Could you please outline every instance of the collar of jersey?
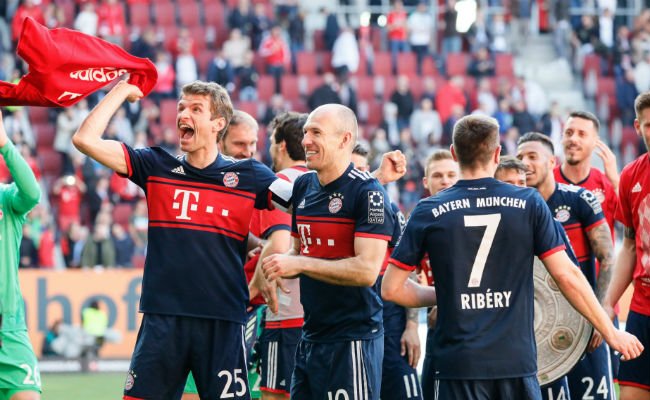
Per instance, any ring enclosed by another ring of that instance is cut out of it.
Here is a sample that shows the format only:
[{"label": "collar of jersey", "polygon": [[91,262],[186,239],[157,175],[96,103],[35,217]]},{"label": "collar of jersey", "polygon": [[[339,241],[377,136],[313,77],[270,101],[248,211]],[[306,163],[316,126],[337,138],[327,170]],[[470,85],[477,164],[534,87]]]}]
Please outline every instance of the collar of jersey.
[{"label": "collar of jersey", "polygon": [[[320,186],[325,190],[331,190],[336,188],[341,185],[346,183],[347,181],[351,179],[348,175],[349,173],[354,167],[353,163],[350,163],[350,164],[343,174],[337,178],[333,181],[329,183],[324,186]],[[316,178],[318,183],[320,184],[320,182],[316,176]]]}]

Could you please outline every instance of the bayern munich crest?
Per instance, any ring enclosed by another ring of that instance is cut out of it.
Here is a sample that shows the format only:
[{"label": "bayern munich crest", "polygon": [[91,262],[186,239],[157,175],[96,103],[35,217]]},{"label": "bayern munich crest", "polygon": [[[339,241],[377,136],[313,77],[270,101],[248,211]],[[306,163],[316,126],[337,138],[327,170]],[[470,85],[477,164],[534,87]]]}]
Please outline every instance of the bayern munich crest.
[{"label": "bayern munich crest", "polygon": [[334,214],[338,212],[342,207],[342,202],[341,198],[337,197],[333,197],[328,206],[330,213]]},{"label": "bayern munich crest", "polygon": [[239,178],[235,172],[229,172],[225,174],[223,178],[223,182],[226,187],[233,188],[237,186],[239,182]]},{"label": "bayern munich crest", "polygon": [[569,220],[570,216],[570,207],[566,206],[560,206],[555,210],[556,214],[555,218],[560,222],[563,223]]},{"label": "bayern munich crest", "polygon": [[601,204],[605,202],[605,194],[602,188],[596,188],[592,190],[593,193]]},{"label": "bayern munich crest", "polygon": [[134,378],[131,372],[130,371],[127,375],[126,381],[125,384],[125,390],[129,390],[133,387],[134,383]]}]

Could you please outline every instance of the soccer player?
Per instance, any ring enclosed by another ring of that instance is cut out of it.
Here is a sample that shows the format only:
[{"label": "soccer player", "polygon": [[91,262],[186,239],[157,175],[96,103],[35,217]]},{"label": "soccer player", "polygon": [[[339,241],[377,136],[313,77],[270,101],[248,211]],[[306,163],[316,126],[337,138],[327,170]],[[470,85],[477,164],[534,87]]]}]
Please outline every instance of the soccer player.
[{"label": "soccer player", "polygon": [[138,88],[125,82],[118,83],[89,114],[73,137],[73,142],[78,149],[106,166],[127,177],[144,189],[147,195],[149,214],[149,237],[140,308],[144,315],[126,381],[124,399],[162,399],[180,397],[188,372],[192,371],[201,398],[217,398],[250,399],[247,377],[243,332],[248,296],[243,266],[251,214],[254,207],[288,206],[291,184],[278,178],[266,167],[252,159],[238,161],[219,153],[216,137],[227,128],[233,113],[230,99],[224,88],[216,84],[197,81],[182,87],[177,113],[177,131],[184,156],[174,157],[157,147],[135,150],[121,143],[101,138],[110,118],[125,100],[134,101],[143,96]]},{"label": "soccer player", "polygon": [[[457,182],[459,173],[458,168],[458,164],[453,159],[451,152],[445,149],[439,149],[430,155],[425,162],[425,175],[423,178],[423,184],[428,190],[431,196],[433,196],[445,189],[452,186]],[[433,351],[434,346],[433,341],[434,336],[432,331],[435,327],[437,314],[437,307],[433,306],[428,313],[428,330],[425,347],[425,354],[423,362],[421,379],[423,396],[426,399],[434,398],[435,390]],[[434,287],[433,276],[428,255],[426,255],[420,264],[420,269],[423,271],[429,286]]]},{"label": "soccer player", "polygon": [[394,226],[394,222],[387,195],[379,182],[368,173],[357,171],[351,162],[351,157],[358,133],[356,117],[349,108],[335,103],[317,107],[309,116],[304,128],[305,135],[302,143],[305,150],[307,167],[315,171],[300,176],[295,182],[291,201],[293,206],[292,223],[293,246],[287,254],[277,254],[264,258],[263,267],[267,280],[300,276],[301,299],[305,312],[303,334],[297,350],[290,392],[292,399],[379,399],[383,345],[382,304],[378,292],[374,289]]},{"label": "soccer player", "polygon": [[[259,211],[255,230],[261,232],[261,237],[267,240],[259,256],[253,280],[249,285],[250,297],[255,298],[261,291],[268,304],[263,330],[259,340],[261,345],[260,386],[262,400],[286,399],[289,393],[296,349],[302,332],[303,318],[304,311],[300,301],[299,279],[282,280],[282,290],[278,290],[276,281],[268,282],[264,279],[260,261],[268,255],[286,252],[292,246],[291,229],[291,215],[278,210],[270,211]],[[293,183],[297,178],[307,171],[305,164],[305,153],[301,143],[303,136],[303,127],[307,119],[307,115],[294,112],[285,112],[275,117],[269,125],[270,135],[270,152],[273,162],[273,168],[279,177]]]},{"label": "soccer player", "polygon": [[[421,399],[423,395],[416,370],[421,351],[421,346],[418,331],[418,309],[405,308],[389,301],[383,300],[384,352],[380,396],[382,400]],[[376,286],[376,290],[380,293],[381,283],[391,253],[400,237],[406,222],[404,215],[395,203],[391,201],[391,209],[395,216],[396,221],[386,256],[384,260]],[[352,161],[356,169],[365,172],[369,171],[368,158],[369,151],[358,143],[353,149]],[[410,278],[417,280],[417,275],[415,271]]]},{"label": "soccer player", "polygon": [[[434,350],[437,399],[540,399],[540,390],[536,375],[536,356],[533,326],[533,256],[537,255],[543,262],[568,300],[600,330],[607,341],[629,359],[639,356],[643,348],[636,338],[615,328],[598,302],[583,275],[566,255],[560,234],[543,199],[537,192],[497,181],[493,177],[499,158],[498,124],[494,119],[480,116],[466,116],[454,125],[452,153],[459,164],[461,179],[452,187],[419,202],[413,211],[400,242],[393,253],[382,287],[382,296],[408,307],[430,306],[438,302],[438,315],[434,341]],[[435,289],[417,284],[407,279],[426,251],[429,255],[435,279]]]},{"label": "soccer player", "polygon": [[[650,163],[647,152],[624,168],[621,174],[619,190],[619,201],[615,216],[625,227],[622,247],[615,266],[615,272],[603,304],[610,315],[614,319],[614,306],[628,286],[634,281],[634,290],[626,326],[626,330],[640,338],[645,347],[649,346],[650,340]],[[625,363],[621,363],[618,378],[620,389],[621,400],[650,400],[650,357],[646,350],[639,358]],[[636,119],[634,123],[637,134],[643,139],[646,149],[650,149],[650,92],[645,92],[636,97],[635,104]]]},{"label": "soccer player", "polygon": [[22,226],[26,221],[26,215],[39,201],[41,193],[38,183],[32,171],[8,137],[0,113],[0,154],[7,166],[14,182],[10,184],[0,183],[0,250],[0,315],[2,323],[0,327],[0,399],[17,400],[40,400],[41,385],[40,374],[36,357],[28,336],[25,318],[24,304],[20,289],[18,277],[19,251],[22,234]]},{"label": "soccer player", "polygon": [[220,151],[224,154],[236,159],[241,160],[254,157],[257,147],[259,126],[256,120],[248,113],[238,110],[234,110],[233,116],[227,129],[218,138],[218,146]]},{"label": "soccer player", "polygon": [[[536,188],[545,200],[555,218],[562,223],[574,249],[580,268],[592,287],[598,299],[602,302],[611,278],[614,260],[613,246],[610,231],[603,214],[601,204],[593,193],[580,187],[556,183],[552,173],[555,163],[553,144],[547,136],[534,132],[530,132],[519,138],[517,157],[523,161],[527,168],[527,186]],[[602,336],[595,330],[588,348],[588,353],[567,376],[570,391],[574,397],[595,396],[600,399],[610,399],[613,395],[614,387],[609,349],[602,342]],[[600,272],[596,275],[596,258],[600,263]]]}]

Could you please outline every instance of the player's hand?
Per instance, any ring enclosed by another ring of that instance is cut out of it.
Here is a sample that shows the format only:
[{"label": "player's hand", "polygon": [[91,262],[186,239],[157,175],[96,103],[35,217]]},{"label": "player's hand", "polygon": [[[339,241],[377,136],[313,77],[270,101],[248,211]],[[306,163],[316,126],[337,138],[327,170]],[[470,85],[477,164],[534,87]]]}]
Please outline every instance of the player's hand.
[{"label": "player's hand", "polygon": [[117,84],[113,90],[119,91],[123,92],[124,97],[125,96],[126,100],[132,103],[138,101],[144,96],[142,92],[136,85],[130,84],[126,81],[122,80]]},{"label": "player's hand", "polygon": [[421,350],[419,337],[417,329],[417,324],[412,321],[407,321],[406,328],[403,333],[400,342],[401,346],[401,350],[400,352],[401,356],[408,355],[408,362],[411,367],[416,368],[421,354]]},{"label": "player's hand", "polygon": [[269,282],[280,278],[292,278],[298,275],[302,272],[301,263],[299,257],[280,254],[274,254],[263,259],[263,268],[265,277]]},{"label": "player's hand", "polygon": [[2,118],[2,114],[0,112],[0,148],[4,146],[8,141],[8,137],[6,132]]},{"label": "player's hand", "polygon": [[591,340],[590,341],[587,350],[588,353],[591,353],[601,345],[603,341],[603,339],[602,335],[598,331],[594,329]]},{"label": "player's hand", "polygon": [[262,274],[258,274],[256,273],[251,281],[249,285],[249,294],[251,299],[261,294],[265,301],[268,307],[274,314],[278,315],[278,302],[277,289],[278,287],[287,294],[291,291],[286,288],[283,280],[279,279],[271,281],[267,281]]},{"label": "player's hand", "polygon": [[261,253],[263,247],[263,243],[260,241],[256,247],[251,250],[247,253],[247,260],[249,260],[253,258],[257,255]]},{"label": "player's hand", "polygon": [[618,187],[619,177],[616,158],[614,154],[611,150],[605,143],[600,140],[596,140],[596,146],[595,153],[603,160],[604,166],[604,171],[607,178],[611,182],[615,189],[619,188]]},{"label": "player's hand", "polygon": [[399,150],[396,150],[383,154],[381,163],[377,171],[375,171],[375,176],[382,185],[398,180],[406,173],[406,159],[403,153]]},{"label": "player's hand", "polygon": [[427,316],[427,325],[430,329],[434,329],[436,325],[437,321],[437,306],[434,306]]},{"label": "player's hand", "polygon": [[627,332],[615,329],[612,338],[606,340],[610,347],[621,354],[621,360],[626,361],[639,357],[644,350],[643,346],[637,337]]}]

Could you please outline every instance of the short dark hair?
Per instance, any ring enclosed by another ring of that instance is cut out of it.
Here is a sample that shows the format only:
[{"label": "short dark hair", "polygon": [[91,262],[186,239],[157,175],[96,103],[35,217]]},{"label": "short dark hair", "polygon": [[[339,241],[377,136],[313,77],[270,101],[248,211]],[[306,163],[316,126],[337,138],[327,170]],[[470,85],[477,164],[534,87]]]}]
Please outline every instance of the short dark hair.
[{"label": "short dark hair", "polygon": [[583,111],[577,110],[579,111],[572,111],[569,115],[569,117],[579,118],[591,121],[593,124],[596,130],[596,132],[598,132],[600,127],[600,122],[598,118],[592,113],[587,111]]},{"label": "short dark hair", "polygon": [[307,120],[308,115],[299,113],[293,111],[289,111],[277,115],[269,124],[269,128],[270,132],[275,132],[275,139],[276,143],[285,142],[288,154],[293,161],[306,160],[304,148],[301,143],[304,137],[304,133],[303,128]]},{"label": "short dark hair", "polygon": [[500,160],[496,170],[495,174],[502,170],[513,169],[520,173],[525,173],[527,169],[525,165],[522,161],[515,157],[510,155],[505,155],[500,157]]},{"label": "short dark hair", "polygon": [[650,91],[646,91],[638,95],[635,100],[634,105],[637,120],[639,118],[641,114],[644,109],[650,108]]},{"label": "short dark hair", "polygon": [[359,143],[357,143],[353,149],[352,153],[363,157],[368,158],[369,152],[369,151],[366,147]]},{"label": "short dark hair", "polygon": [[529,132],[519,138],[517,142],[518,146],[526,142],[530,142],[535,141],[540,142],[544,145],[550,150],[552,155],[554,155],[554,146],[552,142],[549,137],[541,133],[537,132]]},{"label": "short dark hair", "polygon": [[499,125],[496,119],[489,117],[477,115],[470,115],[462,118],[455,123],[453,130],[453,147],[459,163],[461,167],[474,167],[487,164],[491,158],[494,152],[499,147]]}]

